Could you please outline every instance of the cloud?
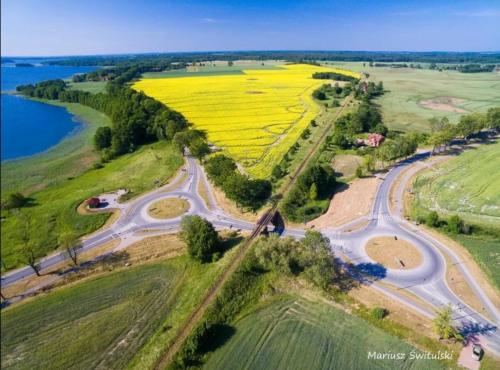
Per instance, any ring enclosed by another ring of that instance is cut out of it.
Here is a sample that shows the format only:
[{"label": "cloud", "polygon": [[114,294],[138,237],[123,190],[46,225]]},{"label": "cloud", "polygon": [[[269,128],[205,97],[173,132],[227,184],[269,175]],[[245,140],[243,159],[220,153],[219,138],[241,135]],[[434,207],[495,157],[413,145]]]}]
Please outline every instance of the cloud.
[{"label": "cloud", "polygon": [[475,17],[500,17],[500,10],[484,10],[480,11],[475,11],[467,12],[463,11],[454,13],[454,15],[458,16]]}]

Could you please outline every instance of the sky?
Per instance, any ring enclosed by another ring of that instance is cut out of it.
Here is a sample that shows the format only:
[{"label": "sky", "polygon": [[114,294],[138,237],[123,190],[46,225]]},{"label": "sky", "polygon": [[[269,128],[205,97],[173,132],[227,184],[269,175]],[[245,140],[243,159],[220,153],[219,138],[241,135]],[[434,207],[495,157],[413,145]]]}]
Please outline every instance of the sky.
[{"label": "sky", "polygon": [[1,0],[1,56],[53,56],[185,51],[278,50],[348,50],[401,51],[500,51],[500,0],[350,0],[311,0],[307,1],[289,0],[255,0],[251,1],[223,0],[37,0]]}]

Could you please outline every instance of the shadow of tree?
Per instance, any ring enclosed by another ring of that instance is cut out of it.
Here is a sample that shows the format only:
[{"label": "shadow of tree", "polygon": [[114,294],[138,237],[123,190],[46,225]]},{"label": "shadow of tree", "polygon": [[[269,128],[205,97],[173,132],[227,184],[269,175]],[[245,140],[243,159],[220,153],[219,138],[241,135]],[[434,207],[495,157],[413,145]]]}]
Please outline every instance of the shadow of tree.
[{"label": "shadow of tree", "polygon": [[497,327],[488,323],[486,324],[481,324],[469,321],[463,321],[458,329],[460,333],[465,339],[466,344],[470,342],[474,343],[478,342],[478,335],[488,335],[492,333],[497,331]]}]

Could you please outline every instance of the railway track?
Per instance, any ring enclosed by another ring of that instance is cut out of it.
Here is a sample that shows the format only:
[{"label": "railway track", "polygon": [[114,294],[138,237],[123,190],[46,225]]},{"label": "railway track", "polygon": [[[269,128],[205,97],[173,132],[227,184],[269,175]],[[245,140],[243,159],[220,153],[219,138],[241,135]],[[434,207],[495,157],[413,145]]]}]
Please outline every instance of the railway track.
[{"label": "railway track", "polygon": [[[269,209],[259,220],[250,235],[244,243],[239,249],[236,255],[212,286],[207,294],[199,305],[191,314],[186,321],[185,325],[174,338],[171,344],[158,361],[153,369],[157,370],[165,368],[173,359],[175,355],[182,346],[189,335],[199,322],[210,305],[214,300],[218,293],[225,283],[236,270],[246,255],[255,239],[272,220],[278,208],[280,196],[276,198]],[[333,127],[334,123],[352,100],[352,94],[345,99],[343,104],[330,123],[328,123],[320,137],[290,177],[290,179],[282,190],[279,195],[283,198],[296,182],[298,177],[316,153],[318,149]]]}]

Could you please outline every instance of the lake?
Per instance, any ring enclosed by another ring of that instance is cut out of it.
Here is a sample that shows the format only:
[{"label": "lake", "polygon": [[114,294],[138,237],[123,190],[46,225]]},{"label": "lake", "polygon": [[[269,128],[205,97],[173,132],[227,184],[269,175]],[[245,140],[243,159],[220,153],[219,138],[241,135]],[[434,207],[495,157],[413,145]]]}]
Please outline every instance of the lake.
[{"label": "lake", "polygon": [[[82,125],[74,119],[74,117],[63,108],[30,100],[17,96],[1,94],[1,161],[33,155],[47,150],[54,146],[66,137],[78,131]],[[61,78],[68,78],[77,73],[83,73],[95,70],[95,67],[38,66],[34,67],[17,67],[2,65],[1,70],[1,91],[7,91],[14,90],[19,85],[39,82],[45,80]]]}]

